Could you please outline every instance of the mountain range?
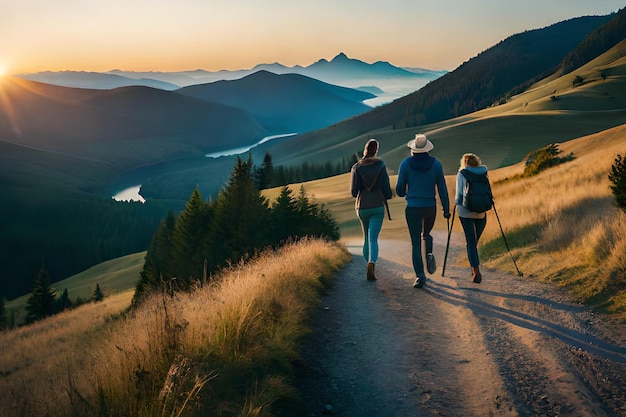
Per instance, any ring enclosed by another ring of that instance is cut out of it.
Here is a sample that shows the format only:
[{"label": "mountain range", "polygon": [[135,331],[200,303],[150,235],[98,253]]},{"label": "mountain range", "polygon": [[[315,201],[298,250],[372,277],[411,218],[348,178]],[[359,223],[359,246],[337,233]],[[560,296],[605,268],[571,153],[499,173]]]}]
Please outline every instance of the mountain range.
[{"label": "mountain range", "polygon": [[[63,241],[67,228],[75,228],[76,216],[67,218],[67,210],[81,202],[80,208],[110,199],[111,185],[145,184],[141,193],[148,198],[145,210],[161,201],[166,209],[185,200],[196,187],[207,198],[212,198],[228,178],[236,157],[204,158],[208,151],[252,144],[264,136],[280,133],[301,133],[254,147],[249,153],[255,162],[261,162],[266,151],[271,153],[275,165],[296,166],[315,161],[333,163],[358,153],[369,136],[381,141],[381,154],[392,171],[407,154],[406,142],[417,132],[426,133],[436,145],[433,154],[442,160],[448,174],[455,171],[460,153],[469,151],[487,155],[491,169],[518,162],[533,149],[626,123],[626,87],[622,81],[626,75],[626,44],[613,41],[626,38],[623,10],[616,14],[578,18],[511,36],[413,92],[386,104],[363,110],[364,93],[298,74],[278,74],[261,69],[236,80],[196,84],[170,91],[153,87],[133,86],[103,90],[62,87],[11,77],[0,80],[0,182],[3,186],[0,205],[13,215],[9,226],[1,230],[0,260],[6,266],[0,273],[0,293],[15,295],[19,290],[13,283],[34,278],[31,266],[51,257],[51,247],[65,248],[76,256],[79,249]],[[319,119],[322,126],[309,131],[289,129],[284,119],[278,127],[276,118],[257,101],[268,85],[281,100],[265,100],[304,124],[313,112],[324,111],[329,100],[340,108],[350,102],[356,112],[330,123]],[[121,233],[109,222],[86,232],[104,244],[112,234]],[[54,281],[77,271],[69,256],[51,269]],[[321,75],[328,64],[351,61],[341,54],[330,62],[318,61],[317,69]],[[86,208],[82,225],[101,221]],[[127,223],[126,233],[138,223],[132,216]],[[17,238],[26,250],[11,250]],[[317,110],[310,110],[308,101],[318,101]],[[152,214],[157,222],[163,215],[163,209]],[[579,62],[570,70],[564,62]],[[576,85],[572,84],[577,75],[584,81]],[[109,259],[100,247],[100,258]],[[293,100],[285,107],[284,100]]]},{"label": "mountain range", "polygon": [[357,59],[350,58],[344,53],[340,53],[331,60],[321,59],[308,66],[297,65],[290,67],[278,63],[266,64],[259,64],[250,69],[210,71],[198,69],[191,71],[166,72],[150,71],[145,72],[127,71],[117,69],[106,72],[62,71],[56,72],[48,71],[15,75],[21,78],[52,84],[70,87],[101,89],[108,89],[132,85],[141,85],[168,90],[174,90],[182,87],[219,81],[240,79],[259,71],[265,71],[277,74],[298,74],[332,84],[354,88],[365,87],[378,83],[384,87],[392,82],[397,86],[401,80],[412,92],[427,82],[437,78],[448,72],[416,68],[399,68],[383,60],[370,64]]},{"label": "mountain range", "polygon": [[[147,164],[188,155],[198,155],[252,145],[268,135],[287,133],[300,133],[321,128],[372,109],[362,101],[375,96],[370,93],[332,85],[297,74],[276,75],[265,71],[259,71],[241,79],[192,86],[172,91],[140,86],[123,87],[107,90],[69,88],[9,77],[3,81],[4,107],[0,114],[0,138],[5,141],[96,160],[114,160],[117,165],[128,168],[135,164]],[[123,163],[131,156],[130,166]],[[155,146],[161,149],[155,153]]]}]

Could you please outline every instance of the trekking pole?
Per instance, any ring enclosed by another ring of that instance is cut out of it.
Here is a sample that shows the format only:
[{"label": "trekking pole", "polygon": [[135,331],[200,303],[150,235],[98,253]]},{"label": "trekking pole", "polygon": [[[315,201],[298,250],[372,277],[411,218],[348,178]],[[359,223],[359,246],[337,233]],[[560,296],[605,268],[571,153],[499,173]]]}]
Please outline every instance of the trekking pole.
[{"label": "trekking pole", "polygon": [[494,213],[495,213],[502,235],[504,241],[507,249],[511,258],[512,259],[519,276],[523,276],[522,272],[520,271],[512,254],[505,236],[499,217],[496,209],[495,202],[493,204]]},{"label": "trekking pole", "polygon": [[448,224],[448,232],[446,248],[445,252],[444,259],[441,276],[444,277],[445,276],[445,272],[446,264],[448,253],[450,241],[452,229],[454,223],[456,207],[456,203],[453,209],[452,218],[452,222],[450,225],[450,221],[449,217],[447,220]]}]

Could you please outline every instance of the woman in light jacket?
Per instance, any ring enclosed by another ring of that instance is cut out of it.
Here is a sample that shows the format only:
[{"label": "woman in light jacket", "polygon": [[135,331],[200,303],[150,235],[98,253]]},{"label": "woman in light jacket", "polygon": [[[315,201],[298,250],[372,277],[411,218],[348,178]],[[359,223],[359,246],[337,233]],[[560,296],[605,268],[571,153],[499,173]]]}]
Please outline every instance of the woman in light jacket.
[{"label": "woman in light jacket", "polygon": [[467,183],[466,179],[461,172],[464,168],[472,173],[481,175],[487,173],[487,167],[483,165],[480,159],[476,154],[471,153],[467,153],[462,156],[456,179],[456,193],[455,202],[458,209],[458,215],[465,234],[467,255],[472,271],[472,279],[474,283],[479,283],[483,280],[479,267],[480,263],[477,248],[479,240],[486,226],[487,217],[485,212],[480,213],[471,211],[463,206],[463,192]]},{"label": "woman in light jacket", "polygon": [[375,271],[375,264],[377,260],[379,251],[378,242],[378,237],[382,228],[385,212],[386,200],[393,197],[388,174],[383,160],[377,157],[379,146],[378,140],[370,139],[365,145],[363,156],[351,169],[351,195],[356,198],[355,209],[362,227],[363,237],[363,255],[367,262],[366,276],[367,280],[372,281],[376,280]]}]

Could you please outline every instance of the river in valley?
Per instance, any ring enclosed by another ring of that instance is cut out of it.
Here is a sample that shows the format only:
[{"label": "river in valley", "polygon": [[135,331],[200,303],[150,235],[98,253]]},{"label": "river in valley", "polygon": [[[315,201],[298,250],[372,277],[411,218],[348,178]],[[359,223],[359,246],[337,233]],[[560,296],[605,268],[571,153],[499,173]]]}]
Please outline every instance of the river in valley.
[{"label": "river in valley", "polygon": [[[225,156],[239,155],[244,153],[259,145],[275,139],[284,138],[297,135],[297,133],[289,133],[287,134],[271,135],[263,138],[254,144],[249,146],[229,149],[212,153],[206,154],[205,157],[212,158],[217,158]],[[129,186],[115,193],[112,198],[117,201],[136,201],[145,202],[144,197],[140,195],[141,184],[138,184]]]}]

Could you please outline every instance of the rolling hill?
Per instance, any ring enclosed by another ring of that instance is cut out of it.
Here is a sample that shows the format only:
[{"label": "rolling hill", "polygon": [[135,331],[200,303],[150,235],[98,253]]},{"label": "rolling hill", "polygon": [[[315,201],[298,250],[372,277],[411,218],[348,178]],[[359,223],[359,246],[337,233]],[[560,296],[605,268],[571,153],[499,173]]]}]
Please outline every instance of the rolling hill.
[{"label": "rolling hill", "polygon": [[[556,72],[565,56],[585,42],[586,36],[619,19],[626,11],[622,10],[618,15],[577,18],[540,29],[517,34],[504,40],[416,92],[386,105],[319,131],[310,132],[278,144],[259,147],[253,154],[254,159],[259,158],[268,150],[273,156],[275,165],[284,164],[298,165],[312,158],[317,160],[336,161],[340,158],[360,151],[368,137],[375,137],[382,141],[382,156],[388,159],[388,165],[394,168],[407,153],[405,144],[417,132],[427,133],[436,143],[434,154],[443,158],[449,167],[457,165],[459,149],[467,149],[469,138],[479,146],[497,151],[497,156],[491,164],[496,167],[514,163],[523,157],[528,151],[551,142],[567,140],[578,134],[592,133],[620,124],[622,116],[618,102],[614,101],[616,114],[600,117],[596,114],[578,117],[570,113],[559,119],[557,112],[535,118],[527,109],[520,109],[516,116],[528,116],[513,119],[516,123],[508,129],[506,119],[500,118],[501,129],[492,133],[481,127],[481,122],[465,123],[475,119],[472,112],[495,107],[511,101],[510,96],[524,85],[527,92],[532,84],[551,77]],[[620,78],[611,78],[601,82],[616,83],[615,87],[604,85],[615,96],[622,96]],[[572,89],[573,75],[561,74],[561,84]],[[597,96],[592,97],[604,107],[611,106],[611,102]],[[585,74],[589,79],[597,79],[599,73],[591,75],[595,70],[589,68]],[[554,89],[541,91],[549,102]],[[616,61],[602,64],[619,68],[622,64]],[[574,91],[582,94],[587,85]],[[447,128],[453,125],[465,127],[457,129]],[[551,104],[557,108],[563,100]],[[596,56],[607,50],[600,51],[596,51]],[[594,106],[597,102],[590,102],[589,106]],[[527,101],[522,101],[520,107],[524,106]]]},{"label": "rolling hill", "polygon": [[55,86],[10,77],[2,80],[0,86],[3,99],[0,103],[0,140],[26,146],[88,158],[119,165],[124,169],[140,164],[145,164],[170,158],[174,155],[197,154],[251,144],[266,134],[266,130],[249,114],[240,109],[195,99],[171,92],[145,87],[127,87],[111,90],[90,90]]},{"label": "rolling hill", "polygon": [[[287,140],[272,141],[254,148],[250,152],[254,161],[261,161],[266,151],[272,155],[274,165],[296,166],[317,161],[338,163],[360,151],[366,139],[375,135],[382,143],[382,155],[386,158],[388,166],[394,169],[407,153],[405,143],[417,132],[426,132],[437,144],[434,154],[443,159],[449,173],[455,168],[460,150],[468,147],[468,138],[476,138],[476,151],[487,150],[494,156],[489,165],[496,167],[516,163],[528,152],[551,142],[568,140],[578,135],[596,132],[620,124],[623,119],[618,100],[604,100],[602,96],[592,96],[589,105],[615,109],[615,113],[592,114],[554,113],[537,115],[530,111],[534,107],[523,108],[529,100],[522,101],[518,112],[497,118],[493,125],[501,126],[498,130],[484,128],[485,122],[468,111],[492,108],[510,109],[511,96],[520,94],[517,90],[526,85],[526,93],[533,82],[558,78],[557,70],[562,76],[559,89],[560,101],[552,102],[550,98],[555,92],[555,88],[541,90],[542,97],[557,109],[565,103],[563,93],[567,87],[572,89],[572,78],[576,75],[563,75],[560,66],[563,59],[587,44],[588,36],[603,32],[605,26],[615,27],[623,15],[623,11],[615,15],[577,18],[539,29],[513,35],[468,61],[455,70],[430,83],[418,91],[393,102],[321,129],[298,135]],[[179,198],[197,185],[201,188],[203,195],[212,195],[221,187],[212,172],[222,172],[234,163],[234,157],[224,157],[209,163],[161,166],[158,172],[152,172],[150,181],[142,190],[145,196],[157,198]],[[601,80],[614,97],[620,97],[622,88],[618,76]],[[597,77],[593,69],[583,69],[587,82],[570,93],[581,94],[590,86],[588,82]],[[208,90],[222,88],[226,82],[191,87],[182,91]],[[433,118],[433,123],[413,125],[407,122],[421,114],[420,118]],[[427,113],[419,113],[419,100],[429,102]],[[607,41],[602,49],[595,48],[594,55],[606,52]],[[436,115],[436,108],[453,109]],[[259,77],[277,77],[267,73],[259,73]],[[233,97],[232,102],[246,101],[240,97]],[[249,111],[254,112],[255,103],[250,103]],[[619,67],[620,63],[606,63],[602,64]],[[339,56],[335,59],[340,62],[348,58]],[[465,107],[465,102],[474,104]]]},{"label": "rolling hill", "polygon": [[[195,187],[202,187],[205,198],[220,189],[234,163],[233,158],[204,158],[215,135],[222,129],[230,139],[220,143],[223,147],[252,142],[268,132],[253,114],[245,110],[173,92],[141,87],[128,87],[111,90],[68,89],[9,77],[0,83],[0,140],[4,142],[0,160],[0,183],[7,188],[0,201],[11,219],[11,227],[2,230],[4,272],[0,272],[0,293],[26,289],[42,260],[52,260],[53,280],[62,279],[100,261],[134,251],[122,248],[116,239],[127,242],[132,235],[135,251],[145,250],[148,231],[164,215],[163,207],[120,205],[110,201],[105,191],[110,183],[129,171],[137,185],[151,177],[162,201],[186,199]],[[411,95],[327,127],[286,140],[270,142],[252,149],[253,161],[261,161],[266,150],[273,155],[274,164],[297,165],[312,161],[332,162],[361,151],[365,140],[372,135],[380,139],[382,156],[392,170],[407,155],[406,142],[417,132],[426,132],[436,145],[433,153],[442,160],[448,174],[455,172],[459,156],[466,151],[478,152],[492,169],[519,162],[528,152],[549,143],[565,141],[626,123],[623,43],[568,74],[538,79],[550,69],[558,68],[559,62],[589,33],[613,16],[576,19],[536,31],[515,35]],[[496,97],[506,97],[511,90],[526,83],[531,87],[481,110],[413,126],[407,122],[419,112],[418,101],[445,92],[438,105],[460,109],[479,90]],[[507,54],[524,57],[550,55],[547,64],[538,58],[531,70],[493,88],[487,81],[507,70]],[[550,45],[554,35],[580,34],[567,44]],[[261,72],[255,76],[264,80],[300,79]],[[574,85],[575,75],[584,81]],[[537,52],[537,44],[548,49]],[[136,230],[141,222],[142,236]],[[131,171],[141,166],[144,171]]]},{"label": "rolling hill", "polygon": [[130,86],[145,86],[169,91],[179,89],[180,85],[169,82],[146,78],[135,79],[113,73],[106,73],[79,71],[70,71],[69,70],[56,72],[50,71],[46,71],[34,73],[20,74],[16,74],[16,76],[23,79],[61,86],[67,87],[91,89],[111,89]]},{"label": "rolling hill", "polygon": [[[170,91],[138,86],[101,90],[61,87],[13,77],[0,78],[0,206],[11,220],[11,225],[0,229],[0,261],[5,267],[0,273],[0,296],[13,296],[27,292],[40,267],[46,267],[54,282],[106,259],[146,249],[155,230],[168,208],[178,210],[191,193],[186,185],[191,181],[197,185],[209,181],[212,191],[222,187],[233,165],[211,165],[212,173],[198,178],[188,175],[176,198],[164,191],[162,201],[148,204],[116,203],[109,197],[120,190],[172,169],[180,176],[191,167],[206,167],[213,161],[205,154],[253,145],[271,133],[256,117],[243,109]],[[312,129],[368,109],[361,101],[372,94],[328,85],[302,76],[276,76],[271,85],[279,91],[287,91],[281,96],[286,101],[289,94],[308,94],[312,100],[290,101],[291,106],[279,108],[266,99],[265,106],[274,117],[273,122],[290,121],[283,128]],[[300,118],[300,124],[295,124],[298,103],[317,118]],[[266,84],[262,74],[244,81],[253,90],[256,83]],[[285,79],[290,79],[288,87],[280,87]],[[169,191],[178,189],[179,184],[173,183]]]},{"label": "rolling hill", "polygon": [[[270,132],[279,133],[299,133],[318,129],[365,112],[372,108],[362,103],[363,101],[374,98],[373,94],[357,90],[336,86],[297,74],[288,74],[278,75],[264,70],[260,70],[239,80],[221,81],[182,88],[176,91],[183,95],[242,109],[251,114]],[[332,111],[321,111],[321,109],[332,109]]]}]

